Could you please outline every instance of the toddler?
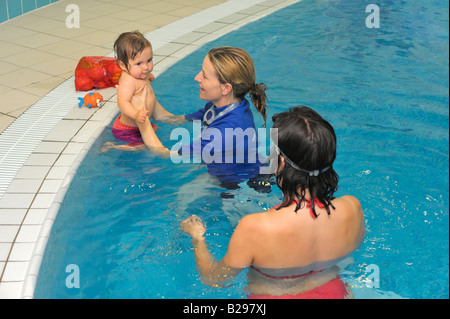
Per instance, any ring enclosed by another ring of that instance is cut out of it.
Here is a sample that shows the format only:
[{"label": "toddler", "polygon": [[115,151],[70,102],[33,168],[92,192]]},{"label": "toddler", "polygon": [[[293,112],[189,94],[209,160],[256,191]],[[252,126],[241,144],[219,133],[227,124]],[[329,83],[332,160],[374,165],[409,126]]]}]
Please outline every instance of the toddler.
[{"label": "toddler", "polygon": [[[109,148],[116,148],[126,150],[133,150],[144,149],[146,146],[159,148],[163,147],[155,133],[155,125],[145,125],[143,124],[159,112],[159,116],[173,115],[165,110],[157,101],[150,83],[154,78],[152,74],[153,66],[153,53],[151,44],[139,31],[122,33],[115,42],[114,47],[118,65],[123,71],[117,89],[117,100],[118,106],[121,112],[113,124],[112,133],[114,137],[128,144],[122,145],[115,145],[115,143],[106,143],[104,149]],[[132,100],[137,97],[145,99],[144,103],[134,103],[141,106],[140,110],[132,104]],[[141,132],[139,128],[140,126],[146,132]]]}]

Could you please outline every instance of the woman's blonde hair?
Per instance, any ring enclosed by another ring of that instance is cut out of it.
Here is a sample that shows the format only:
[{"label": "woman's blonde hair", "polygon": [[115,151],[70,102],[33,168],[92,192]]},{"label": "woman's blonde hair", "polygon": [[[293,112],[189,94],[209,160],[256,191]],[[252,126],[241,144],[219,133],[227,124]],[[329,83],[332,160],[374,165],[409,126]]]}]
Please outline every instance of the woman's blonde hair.
[{"label": "woman's blonde hair", "polygon": [[233,47],[218,47],[209,51],[208,56],[216,71],[220,83],[224,84],[228,83],[232,85],[233,94],[236,98],[243,99],[249,92],[252,101],[259,113],[263,116],[264,122],[264,126],[266,126],[267,110],[267,105],[266,103],[267,97],[265,93],[267,86],[262,83],[256,83],[256,75],[254,63],[252,59],[246,51],[242,49]]}]

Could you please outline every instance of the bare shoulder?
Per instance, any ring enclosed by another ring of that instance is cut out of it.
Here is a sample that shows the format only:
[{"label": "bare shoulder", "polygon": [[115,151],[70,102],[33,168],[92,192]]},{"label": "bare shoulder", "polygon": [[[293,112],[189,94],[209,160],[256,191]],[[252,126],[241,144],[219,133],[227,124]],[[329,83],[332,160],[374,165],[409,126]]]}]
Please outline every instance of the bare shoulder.
[{"label": "bare shoulder", "polygon": [[362,207],[360,201],[355,197],[350,195],[346,195],[335,199],[336,203],[338,206],[343,208],[347,211],[349,211],[355,214],[362,214]]},{"label": "bare shoulder", "polygon": [[346,195],[338,198],[335,198],[332,202],[335,207],[336,211],[335,217],[342,220],[345,223],[355,225],[360,225],[364,223],[364,219],[363,210],[360,201],[356,198],[350,195]]},{"label": "bare shoulder", "polygon": [[131,85],[131,84],[135,85],[135,79],[130,75],[125,72],[123,72],[119,80],[118,87],[120,89],[122,85]]},{"label": "bare shoulder", "polygon": [[338,215],[344,216],[347,225],[352,225],[352,229],[354,229],[356,240],[359,244],[360,241],[365,235],[364,216],[362,206],[358,199],[349,195],[338,198],[336,204],[340,205],[335,208],[340,210]]},{"label": "bare shoulder", "polygon": [[245,252],[251,256],[251,260],[254,260],[255,257],[259,252],[265,250],[263,245],[267,242],[262,238],[265,238],[267,233],[267,227],[263,225],[266,223],[264,218],[263,213],[254,213],[256,214],[245,215],[240,221],[236,227],[230,240],[229,247],[229,252],[235,254],[238,252],[241,254]]},{"label": "bare shoulder", "polygon": [[264,233],[267,228],[269,223],[267,214],[261,213],[253,213],[255,214],[250,214],[243,217],[239,222],[235,230],[235,232],[239,233],[249,239],[253,237],[256,239],[261,233]]},{"label": "bare shoulder", "polygon": [[243,217],[240,221],[238,225],[241,228],[247,230],[254,230],[260,228],[263,221],[264,221],[265,217],[263,213],[253,213],[255,214],[250,214]]}]

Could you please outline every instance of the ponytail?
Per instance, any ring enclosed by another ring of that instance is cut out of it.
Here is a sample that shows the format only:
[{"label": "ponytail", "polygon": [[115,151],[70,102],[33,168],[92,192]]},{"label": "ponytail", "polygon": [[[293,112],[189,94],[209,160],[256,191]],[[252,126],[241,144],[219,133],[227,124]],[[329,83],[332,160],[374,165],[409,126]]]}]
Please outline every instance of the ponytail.
[{"label": "ponytail", "polygon": [[249,92],[252,102],[259,113],[263,116],[264,122],[264,127],[266,127],[267,113],[268,108],[266,103],[267,97],[265,91],[267,90],[267,86],[263,83],[254,83]]}]

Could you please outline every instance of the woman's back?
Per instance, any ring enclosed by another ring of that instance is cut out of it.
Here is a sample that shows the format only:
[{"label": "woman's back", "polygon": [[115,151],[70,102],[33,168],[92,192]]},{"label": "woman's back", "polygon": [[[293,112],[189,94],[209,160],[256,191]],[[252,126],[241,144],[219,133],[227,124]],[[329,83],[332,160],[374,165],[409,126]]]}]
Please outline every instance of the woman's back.
[{"label": "woman's back", "polygon": [[271,268],[286,268],[306,266],[320,261],[337,260],[348,255],[359,246],[364,235],[364,221],[361,206],[358,200],[351,196],[344,196],[331,201],[335,207],[328,216],[325,208],[315,207],[318,218],[312,218],[309,207],[305,205],[295,213],[295,204],[278,210],[272,209],[266,212],[247,216],[241,221],[242,230],[253,235],[248,237],[251,242],[249,246],[253,247],[254,258],[252,264],[258,267]]}]

